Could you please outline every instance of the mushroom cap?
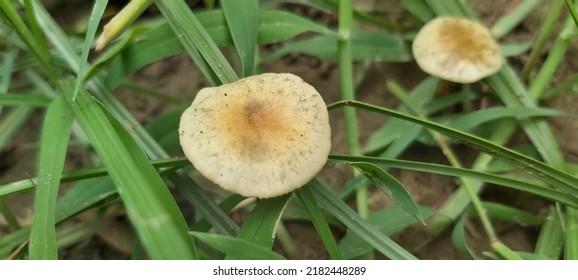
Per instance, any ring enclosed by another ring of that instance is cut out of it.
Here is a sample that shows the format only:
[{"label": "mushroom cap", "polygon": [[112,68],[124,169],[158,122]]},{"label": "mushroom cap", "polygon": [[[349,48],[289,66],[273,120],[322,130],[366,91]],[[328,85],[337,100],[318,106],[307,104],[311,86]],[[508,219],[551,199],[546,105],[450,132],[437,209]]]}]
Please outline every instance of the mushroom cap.
[{"label": "mushroom cap", "polygon": [[320,94],[311,86],[295,75],[286,73],[279,74],[267,73],[242,79],[236,82],[216,87],[211,87],[200,90],[189,108],[185,110],[181,117],[179,130],[180,142],[185,155],[201,174],[226,190],[249,197],[268,198],[288,193],[304,185],[314,177],[326,163],[331,145],[331,136],[327,107]]},{"label": "mushroom cap", "polygon": [[437,18],[425,24],[415,37],[412,47],[414,58],[421,69],[427,73],[451,81],[461,83],[473,83],[498,71],[502,64],[502,55],[499,47],[487,28],[481,24],[467,19],[445,16]]}]

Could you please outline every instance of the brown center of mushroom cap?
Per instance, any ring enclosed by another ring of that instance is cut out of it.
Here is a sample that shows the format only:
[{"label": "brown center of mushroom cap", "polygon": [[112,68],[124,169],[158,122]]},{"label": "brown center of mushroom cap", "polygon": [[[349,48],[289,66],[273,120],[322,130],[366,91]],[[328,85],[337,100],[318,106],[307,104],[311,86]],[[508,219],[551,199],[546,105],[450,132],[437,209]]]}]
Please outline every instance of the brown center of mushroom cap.
[{"label": "brown center of mushroom cap", "polygon": [[280,150],[284,147],[279,147],[283,139],[287,139],[292,130],[287,120],[287,112],[278,104],[262,100],[249,99],[238,103],[228,105],[228,113],[224,115],[223,124],[220,128],[227,130],[225,141],[228,142],[233,151],[237,151],[241,156],[249,158],[253,160],[260,161],[267,159],[269,154],[276,150]]},{"label": "brown center of mushroom cap", "polygon": [[488,63],[488,61],[493,61],[493,57],[498,50],[497,45],[488,43],[489,42],[493,42],[489,34],[481,31],[474,22],[468,22],[464,20],[460,21],[452,21],[448,20],[443,22],[444,26],[440,28],[438,33],[440,44],[442,44],[444,48],[452,51],[452,55],[456,57],[447,61],[453,61],[466,60],[474,64],[483,65]]}]

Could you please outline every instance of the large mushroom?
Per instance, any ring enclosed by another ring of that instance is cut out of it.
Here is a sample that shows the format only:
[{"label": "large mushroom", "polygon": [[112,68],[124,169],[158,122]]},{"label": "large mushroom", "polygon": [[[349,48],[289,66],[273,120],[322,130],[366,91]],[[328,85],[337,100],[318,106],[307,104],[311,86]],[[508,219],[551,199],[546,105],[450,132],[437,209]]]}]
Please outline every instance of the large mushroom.
[{"label": "large mushroom", "polygon": [[180,143],[186,156],[197,170],[207,178],[226,190],[249,197],[268,198],[288,193],[304,185],[314,177],[325,164],[331,147],[329,119],[326,105],[321,96],[314,88],[295,75],[286,73],[280,74],[267,73],[242,79],[236,82],[216,87],[205,88],[199,91],[192,104],[182,115],[179,129]]},{"label": "large mushroom", "polygon": [[480,80],[498,71],[502,64],[502,56],[498,45],[486,27],[479,23],[464,18],[441,16],[425,24],[415,37],[412,47],[414,58],[421,69],[427,73],[456,83],[472,83]]}]

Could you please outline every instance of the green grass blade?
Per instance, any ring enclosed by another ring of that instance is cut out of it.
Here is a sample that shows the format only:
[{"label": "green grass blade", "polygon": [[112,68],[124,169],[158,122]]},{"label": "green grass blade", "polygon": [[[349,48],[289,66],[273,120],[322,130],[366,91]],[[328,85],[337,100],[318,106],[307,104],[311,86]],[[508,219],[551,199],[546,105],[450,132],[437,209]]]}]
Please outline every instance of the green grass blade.
[{"label": "green grass blade", "polygon": [[42,95],[33,93],[31,94],[0,94],[0,107],[5,106],[23,106],[44,107],[49,107],[51,100]]},{"label": "green grass blade", "polygon": [[[153,0],[131,0],[103,27],[102,34],[98,39],[95,44],[95,49],[98,51],[102,50],[107,44],[121,35],[123,31],[127,29],[133,22],[137,20],[140,15],[153,3]],[[91,41],[94,37],[90,37]],[[86,32],[89,34],[91,32]]]},{"label": "green grass blade", "polygon": [[573,0],[565,0],[566,5],[569,11],[571,17],[574,22],[574,24],[577,28],[578,26],[578,14],[577,14],[575,5]]},{"label": "green grass blade", "polygon": [[56,239],[55,216],[55,209],[56,201],[68,146],[69,139],[73,116],[68,105],[63,97],[53,102],[51,106],[47,110],[43,125],[39,161],[38,181],[36,191],[34,205],[34,221],[32,224],[29,248],[29,255],[30,259],[58,259]]},{"label": "green grass blade", "polygon": [[[148,64],[165,57],[179,53],[183,50],[183,46],[171,28],[166,22],[147,25],[144,24],[128,32],[137,34],[144,32],[141,36],[145,36],[149,39],[133,42],[126,37],[112,48],[120,48],[114,52],[107,52],[101,60],[95,64],[95,69],[91,71],[91,75],[109,61],[112,65],[107,78],[107,83],[111,88],[119,84],[129,74]],[[287,12],[260,10],[260,23],[258,37],[258,44],[269,44],[279,42],[308,31],[314,32],[336,38],[336,32],[302,17]],[[213,41],[220,46],[232,46],[233,42],[222,10],[202,11],[196,14],[199,20]],[[203,59],[199,56],[203,65],[198,67],[207,67],[206,71],[211,72]],[[121,48],[120,44],[126,44]],[[112,56],[117,56],[113,60]]]},{"label": "green grass blade", "polygon": [[511,163],[524,170],[551,184],[555,187],[572,192],[578,191],[578,178],[572,176],[567,173],[535,160],[512,150],[490,142],[474,135],[456,130],[443,125],[428,121],[392,110],[385,108],[351,100],[345,100],[329,105],[329,109],[344,106],[349,106],[386,115],[416,123],[445,135],[449,137],[463,141],[481,151]]},{"label": "green grass blade", "polygon": [[176,176],[172,173],[167,176],[177,187],[178,191],[182,193],[191,203],[191,204],[196,206],[201,215],[213,226],[218,233],[226,235],[235,236],[240,228],[235,221],[227,215],[227,213],[220,208],[200,187],[194,180],[185,180],[186,177]]},{"label": "green grass blade", "polygon": [[[394,118],[388,120],[384,125],[376,130],[369,138],[365,146],[365,153],[368,154],[379,150],[393,140],[393,144],[389,147],[387,151],[382,154],[382,157],[396,158],[408,146],[413,142],[417,135],[422,130],[421,126]],[[411,92],[410,95],[419,102],[419,106],[425,109],[427,105],[434,101],[433,98],[439,83],[439,78],[429,77],[420,82]],[[407,112],[407,107],[402,104],[397,108],[401,112]]]},{"label": "green grass blade", "polygon": [[[437,97],[429,103],[425,104],[423,109],[427,116],[438,112],[444,109],[461,103],[470,101],[475,100],[479,97],[477,94],[469,90],[465,90],[460,92],[448,95]],[[413,99],[417,100],[416,98]]]},{"label": "green grass blade", "polygon": [[418,221],[425,225],[425,222],[417,204],[404,186],[397,179],[373,164],[365,162],[346,162],[346,163],[356,168],[372,182],[382,192],[393,199],[398,204]]},{"label": "green grass blade", "polygon": [[559,259],[561,253],[564,246],[564,233],[560,219],[560,215],[556,209],[557,208],[551,207],[549,211],[548,215],[538,237],[535,248],[534,253],[544,256],[548,259],[555,260]]},{"label": "green grass blade", "polygon": [[255,58],[259,25],[259,0],[247,0],[243,1],[233,0],[222,0],[221,3],[230,32],[231,36],[241,60],[243,67],[242,77],[253,75],[255,70]]},{"label": "green grass blade", "polygon": [[[283,195],[283,196],[260,200],[249,216],[244,222],[237,235],[237,238],[245,239],[256,245],[265,248],[271,249],[273,244],[277,226],[280,220],[282,213],[286,206],[291,194]],[[233,259],[233,256],[228,255],[226,259]]]},{"label": "green grass blade", "polygon": [[[563,169],[565,165],[563,156],[561,152],[558,144],[548,124],[544,118],[536,118],[532,119],[524,118],[519,118],[518,121],[532,142],[540,153],[545,162],[557,168]],[[522,107],[533,108],[537,107],[534,100],[530,97],[529,93],[524,87],[514,71],[510,66],[504,65],[497,74],[489,77],[488,80],[498,96],[507,107]]]},{"label": "green grass blade", "polygon": [[[54,67],[51,62],[51,58],[48,50],[41,41],[39,41],[40,38],[35,37],[33,32],[28,27],[16,9],[15,5],[9,1],[0,1],[0,18],[11,24],[14,28],[12,30],[16,32],[20,38],[26,45],[29,52],[33,55],[41,69],[42,69],[51,80],[56,80],[58,71]],[[26,8],[30,9],[33,7],[28,7]]]},{"label": "green grass blade", "polygon": [[542,58],[543,53],[546,45],[549,41],[550,36],[555,33],[552,31],[558,22],[563,8],[564,2],[563,0],[555,0],[550,3],[546,13],[539,28],[530,53],[526,62],[522,70],[520,75],[523,80],[528,80],[532,71],[536,65]]},{"label": "green grass blade", "polygon": [[230,256],[240,260],[284,260],[285,258],[271,250],[246,240],[242,238],[219,235],[201,232],[191,232],[189,233],[197,239]]},{"label": "green grass blade", "polygon": [[571,194],[547,187],[533,184],[523,181],[473,170],[453,167],[444,165],[410,161],[385,159],[387,158],[370,157],[364,156],[364,157],[344,155],[329,155],[329,164],[340,162],[369,162],[378,165],[390,168],[401,168],[405,169],[438,174],[459,177],[470,177],[478,180],[496,184],[515,189],[527,192],[555,201],[575,207],[578,202],[578,193]]},{"label": "green grass blade", "polygon": [[401,6],[414,17],[424,23],[429,21],[436,16],[429,6],[425,2],[424,0],[407,0],[401,2]]},{"label": "green grass blade", "polygon": [[[501,204],[492,202],[483,202],[482,204],[487,212],[488,216],[493,219],[503,221],[509,221],[517,223],[523,225],[543,225],[544,219],[538,217],[525,211],[516,208]],[[476,215],[475,210],[470,208],[470,215]]]},{"label": "green grass blade", "polygon": [[[119,101],[113,94],[110,89],[105,86],[100,79],[96,78],[88,82],[87,85],[92,91],[95,96],[119,119],[125,124],[131,128],[131,135],[145,152],[151,159],[160,159],[169,157],[164,148],[159,145],[142,126],[135,118]],[[35,8],[37,17],[47,36],[58,51],[68,66],[72,71],[76,71],[79,67],[80,59],[76,53],[73,46],[70,44],[70,40],[42,6],[38,5]],[[205,200],[202,205],[196,205],[209,211],[215,208],[210,205],[216,203],[212,200]],[[186,187],[194,183],[188,184],[180,184],[176,186],[177,188]],[[183,179],[191,181],[187,176]],[[220,221],[225,225],[228,221]],[[171,143],[178,143],[178,141],[171,141]],[[175,138],[178,136],[171,133]],[[215,217],[220,216],[216,213]],[[174,176],[180,176],[178,173]],[[166,250],[170,250],[168,246]]]},{"label": "green grass blade", "polygon": [[500,49],[502,53],[503,56],[507,58],[512,57],[517,57],[524,54],[529,51],[532,46],[532,42],[531,41],[527,41],[527,42],[516,43],[504,44],[500,44]]},{"label": "green grass blade", "polygon": [[12,76],[14,72],[14,66],[17,55],[17,50],[13,49],[14,50],[5,51],[2,55],[2,61],[0,65],[0,112],[1,114],[4,105],[1,98],[2,98],[8,93],[12,79]]},{"label": "green grass blade", "polygon": [[362,218],[339,199],[336,195],[332,193],[320,182],[315,179],[309,183],[312,191],[318,203],[330,214],[334,216],[344,224],[350,230],[356,233],[361,238],[370,244],[374,248],[390,259],[403,259],[412,260],[417,258],[386,236],[384,235]]},{"label": "green grass blade", "polygon": [[[451,194],[430,220],[427,226],[427,230],[432,233],[439,233],[456,220],[471,202],[470,198],[465,188],[461,186]],[[497,124],[494,133],[490,136],[489,141],[502,146],[514,133],[518,127],[517,123],[513,120],[503,120]],[[486,171],[489,165],[494,159],[493,157],[487,154],[480,154],[473,163],[471,169],[479,171]],[[473,189],[477,194],[482,190],[483,184],[474,181]]]},{"label": "green grass blade", "polygon": [[467,221],[467,216],[465,215],[459,219],[454,228],[452,232],[452,242],[455,248],[459,251],[463,253],[476,260],[479,260],[480,258],[470,247],[467,242],[467,238],[466,233],[465,224]]},{"label": "green grass blade", "polygon": [[[165,1],[155,0],[157,6],[163,14],[171,26],[185,48],[190,53],[198,51],[209,66],[211,70],[222,84],[230,83],[238,80],[238,76],[227,61],[207,32],[201,24],[196,16],[183,1]],[[195,54],[193,58],[197,65],[202,65]],[[207,78],[208,73],[204,73]]]},{"label": "green grass blade", "polygon": [[[233,194],[219,204],[219,207],[226,213],[230,213],[234,208],[236,206],[246,198],[236,194]],[[208,232],[213,227],[212,223],[205,218],[204,218],[194,223],[191,227],[191,231],[199,231]],[[239,228],[237,224],[233,232],[230,236],[235,236],[237,233]],[[220,234],[226,234],[225,232]]]},{"label": "green grass blade", "polygon": [[566,227],[565,250],[565,259],[570,260],[577,260],[578,258],[578,211],[576,207],[572,208],[568,207],[566,210],[566,216],[565,223]]},{"label": "green grass blade", "polygon": [[296,191],[296,195],[305,207],[306,207],[312,222],[316,229],[319,236],[326,248],[331,259],[336,260],[342,260],[343,258],[333,235],[325,217],[321,209],[317,203],[310,188],[310,185],[306,185]]},{"label": "green grass blade", "polygon": [[[121,38],[113,45],[107,48],[102,52],[98,56],[93,64],[85,73],[82,79],[85,81],[93,77],[97,74],[106,67],[108,71],[113,71],[112,67],[109,67],[114,59],[122,55],[123,50],[132,45],[138,44],[140,42],[133,42],[137,36],[145,32],[145,30],[148,28],[143,26],[139,26],[129,30],[121,35]],[[175,45],[179,47],[182,51],[182,46],[175,41]],[[165,50],[166,49],[170,49],[174,46],[166,46]],[[151,40],[145,40],[141,42],[151,42]],[[117,79],[121,80],[125,77],[122,76]],[[129,59],[126,63],[132,63]],[[157,43],[161,42],[155,41]]]},{"label": "green grass blade", "polygon": [[[394,62],[406,62],[411,59],[411,55],[405,42],[401,36],[380,31],[357,31],[351,34],[352,60],[356,61],[371,60]],[[302,53],[318,57],[322,59],[336,61],[338,56],[335,38],[333,36],[319,35],[314,37],[287,44],[264,57],[263,61],[270,61],[291,53]]]},{"label": "green grass blade", "polygon": [[18,230],[0,238],[0,259],[4,259],[3,260],[11,254],[12,250],[21,245],[28,239],[30,232],[30,228],[25,228]]},{"label": "green grass blade", "polygon": [[499,18],[490,29],[491,34],[496,38],[500,38],[507,34],[511,31],[525,19],[528,15],[541,1],[539,0],[526,0],[521,3],[517,5],[517,7],[508,13]]},{"label": "green grass blade", "polygon": [[[375,227],[383,234],[387,236],[393,235],[401,231],[405,228],[415,223],[415,218],[399,206],[395,205],[383,209],[369,215],[367,222]],[[343,257],[346,259],[351,259],[359,257],[373,250],[372,246],[352,231],[350,231],[340,240],[339,247],[341,252],[343,252]],[[434,210],[430,208],[422,206],[418,206],[421,213],[424,213],[424,219],[434,213]]]},{"label": "green grass blade", "polygon": [[108,0],[96,0],[88,24],[88,28],[86,33],[81,55],[80,60],[79,68],[77,71],[77,77],[72,97],[73,101],[75,99],[79,89],[81,85],[84,81],[83,79],[88,68],[88,56],[98,28],[102,17],[107,6]]},{"label": "green grass blade", "polygon": [[474,112],[463,114],[451,119],[449,123],[450,126],[456,129],[464,131],[468,131],[475,127],[485,123],[506,118],[511,118],[515,117],[520,118],[541,117],[550,116],[562,116],[567,114],[558,110],[545,108],[525,108],[523,107],[513,108],[493,107],[487,109],[474,111]]},{"label": "green grass blade", "polygon": [[28,119],[33,110],[31,107],[26,106],[22,106],[14,109],[4,115],[0,122],[0,151],[4,149],[9,140],[13,138],[14,134],[18,132],[19,130],[24,124]]},{"label": "green grass blade", "polygon": [[197,257],[194,245],[187,233],[187,228],[183,218],[169,192],[161,178],[133,139],[119,123],[109,114],[100,107],[97,102],[81,89],[75,101],[70,104],[77,119],[85,131],[112,179],[120,190],[121,197],[126,207],[129,216],[136,229],[137,233],[153,259],[193,259]]},{"label": "green grass blade", "polygon": [[[571,33],[577,31],[571,18],[567,18],[552,48],[548,51],[548,55],[537,75],[531,81],[528,91],[528,96],[535,101],[539,99],[550,83],[554,74],[562,62],[565,58],[565,55],[572,41],[572,37]],[[577,8],[575,6],[572,10]],[[578,6],[578,3],[574,4]]]}]

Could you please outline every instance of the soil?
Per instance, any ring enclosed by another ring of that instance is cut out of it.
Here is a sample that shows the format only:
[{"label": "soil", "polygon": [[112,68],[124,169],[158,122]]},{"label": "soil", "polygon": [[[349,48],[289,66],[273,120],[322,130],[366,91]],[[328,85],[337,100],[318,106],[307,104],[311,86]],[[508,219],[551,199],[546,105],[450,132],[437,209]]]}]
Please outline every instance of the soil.
[{"label": "soil", "polygon": [[[132,249],[135,237],[120,207],[116,207],[112,206],[100,219],[94,236],[61,252],[61,259],[124,259]],[[131,76],[131,80],[144,86],[149,86],[167,95],[189,102],[206,83],[187,55],[176,55],[148,66]],[[359,100],[389,108],[396,108],[398,103],[385,86],[387,80],[393,80],[408,88],[412,88],[426,76],[414,63],[371,63],[359,78],[356,90]],[[0,151],[0,185],[29,177],[36,173],[36,159],[39,127],[41,127],[42,111],[37,111],[4,151]],[[263,72],[290,72],[298,75],[318,89],[328,104],[340,100],[339,76],[336,64],[301,55],[291,55],[263,66]],[[405,185],[418,203],[432,207],[439,207],[456,187],[455,179],[448,177],[404,170],[391,170],[393,174]],[[452,247],[450,229],[423,245],[426,236],[423,226],[415,226],[393,237],[405,248],[413,248],[417,257],[424,259],[468,259]],[[297,259],[324,259],[328,257],[313,227],[306,223],[295,221],[286,221],[285,226],[298,247]],[[488,186],[482,194],[483,199],[507,204],[537,214],[543,214],[550,204],[546,201],[529,195],[494,186]],[[145,124],[170,108],[164,103],[126,89],[119,89],[115,93],[140,122]],[[532,251],[540,229],[507,223],[495,223],[499,236],[513,250]],[[568,162],[578,163],[578,146],[573,144],[578,141],[578,123],[573,118],[557,117],[549,120]],[[544,1],[504,40],[510,42],[522,42],[530,39],[539,25],[546,6],[551,1]],[[491,24],[520,1],[472,1],[471,4],[484,23]],[[332,132],[332,154],[347,154],[346,140],[343,117],[339,109],[330,113]],[[33,192],[11,196],[6,200],[24,226],[31,223]],[[443,155],[437,148],[415,143],[402,157],[408,159],[448,164]],[[386,121],[386,117],[359,111],[360,140],[364,143],[372,132]],[[333,186],[340,186],[351,177],[351,168],[344,166],[331,166],[322,170],[321,177]],[[544,105],[578,115],[578,94],[561,94]],[[481,225],[472,220],[468,225],[470,243],[479,253],[489,248]],[[89,162],[85,149],[73,145],[69,154],[66,168],[70,170],[87,167]],[[578,71],[578,66],[574,60],[566,60],[557,73],[553,83],[558,82]],[[371,198],[371,209],[377,209],[392,204],[391,200],[376,191]],[[333,25],[335,20],[306,9],[296,10],[316,19]],[[68,7],[64,1],[50,1],[52,10],[57,16]],[[78,217],[77,222],[89,223],[97,213],[89,212]],[[472,151],[456,145],[465,161],[473,157]],[[573,43],[566,56],[575,58],[578,53],[578,46]],[[525,55],[509,60],[512,65],[523,65]],[[6,221],[0,216],[0,236],[7,232]],[[378,2],[378,8],[398,1],[375,1],[362,2]],[[337,237],[345,235],[343,228],[335,227],[334,231]],[[242,220],[244,212],[235,213],[235,218]],[[526,141],[522,135],[514,138],[518,142]],[[277,243],[275,249],[282,251]],[[390,14],[394,19],[398,14]],[[185,209],[190,214],[193,209]]]}]

